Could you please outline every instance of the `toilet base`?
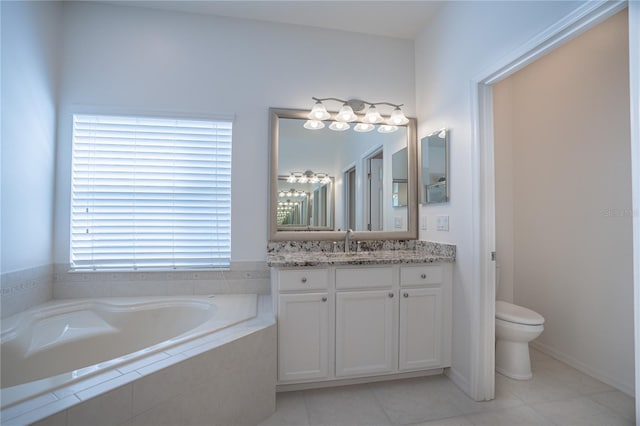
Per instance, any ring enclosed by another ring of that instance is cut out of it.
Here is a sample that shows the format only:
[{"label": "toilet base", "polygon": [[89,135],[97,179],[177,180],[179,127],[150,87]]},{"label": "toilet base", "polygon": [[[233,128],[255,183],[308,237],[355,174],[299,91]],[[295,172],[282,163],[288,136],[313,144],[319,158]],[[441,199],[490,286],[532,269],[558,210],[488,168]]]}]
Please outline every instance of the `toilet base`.
[{"label": "toilet base", "polygon": [[528,380],[532,378],[532,374],[531,367],[528,342],[520,342],[508,341],[497,339],[496,344],[495,357],[496,361],[495,370],[499,373],[510,378],[518,380]]}]

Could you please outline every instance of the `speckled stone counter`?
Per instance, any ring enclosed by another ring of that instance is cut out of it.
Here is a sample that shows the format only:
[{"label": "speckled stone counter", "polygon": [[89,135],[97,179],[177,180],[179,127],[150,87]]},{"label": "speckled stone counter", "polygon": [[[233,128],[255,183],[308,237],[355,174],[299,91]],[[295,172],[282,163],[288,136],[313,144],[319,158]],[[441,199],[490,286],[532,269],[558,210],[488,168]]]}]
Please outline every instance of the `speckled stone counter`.
[{"label": "speckled stone counter", "polygon": [[418,263],[455,262],[456,249],[455,245],[413,240],[375,240],[373,241],[361,241],[359,249],[357,241],[351,241],[349,252],[344,253],[344,243],[328,241],[296,241],[270,242],[268,245],[267,264],[273,267],[304,267],[336,265],[407,264]]}]

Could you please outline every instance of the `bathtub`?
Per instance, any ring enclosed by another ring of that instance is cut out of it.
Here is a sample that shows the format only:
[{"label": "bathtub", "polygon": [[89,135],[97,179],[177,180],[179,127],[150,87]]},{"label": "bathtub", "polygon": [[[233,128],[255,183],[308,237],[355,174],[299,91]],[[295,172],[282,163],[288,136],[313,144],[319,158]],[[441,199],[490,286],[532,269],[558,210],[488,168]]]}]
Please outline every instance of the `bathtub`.
[{"label": "bathtub", "polygon": [[[257,318],[259,310],[259,297],[254,294],[166,297],[77,299],[52,301],[3,320],[0,341],[2,423],[28,424],[43,417],[36,410],[47,415],[46,406],[62,408],[49,410],[55,413],[92,399],[110,390],[122,387],[157,371],[185,361],[191,356],[198,355],[273,323],[269,316]],[[143,412],[134,408],[132,400],[132,410],[124,421],[128,421]],[[270,306],[268,301],[261,306]]]}]

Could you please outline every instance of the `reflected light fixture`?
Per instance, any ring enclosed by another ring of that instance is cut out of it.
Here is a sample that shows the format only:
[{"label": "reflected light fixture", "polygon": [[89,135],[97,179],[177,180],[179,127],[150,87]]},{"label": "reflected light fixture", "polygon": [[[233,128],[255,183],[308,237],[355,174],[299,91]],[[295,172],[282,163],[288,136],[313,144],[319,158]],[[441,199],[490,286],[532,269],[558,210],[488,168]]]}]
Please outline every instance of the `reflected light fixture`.
[{"label": "reflected light fixture", "polygon": [[[311,130],[318,130],[324,128],[326,124],[322,121],[331,119],[331,115],[327,110],[323,102],[328,101],[342,102],[342,106],[336,115],[333,122],[329,125],[329,129],[336,131],[344,131],[352,128],[348,123],[359,121],[353,128],[355,132],[368,132],[375,129],[375,125],[379,125],[378,130],[381,133],[391,133],[398,130],[398,126],[403,126],[409,123],[409,119],[404,114],[401,108],[404,104],[395,104],[387,102],[370,102],[357,99],[344,100],[337,98],[321,98],[311,97],[316,102],[307,116],[308,120],[304,123],[304,128]],[[378,105],[387,105],[394,108],[389,117],[385,120],[376,107]],[[364,113],[362,119],[356,114],[357,112]],[[364,111],[366,107],[366,114]]]},{"label": "reflected light fixture", "polygon": [[286,179],[288,183],[310,183],[314,184],[319,183],[326,184],[331,182],[331,178],[328,173],[315,173],[310,170],[303,172],[291,172]]}]

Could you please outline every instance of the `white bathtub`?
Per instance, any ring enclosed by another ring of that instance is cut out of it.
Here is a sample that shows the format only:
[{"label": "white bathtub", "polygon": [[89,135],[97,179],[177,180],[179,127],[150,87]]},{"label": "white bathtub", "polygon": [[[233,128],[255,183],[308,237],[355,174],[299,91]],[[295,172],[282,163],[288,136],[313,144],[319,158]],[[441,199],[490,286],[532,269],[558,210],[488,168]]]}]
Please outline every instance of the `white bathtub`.
[{"label": "white bathtub", "polygon": [[137,368],[178,355],[184,357],[183,352],[208,342],[222,330],[257,317],[258,296],[252,294],[236,295],[167,297],[79,299],[52,301],[3,320],[0,338],[1,349],[1,395],[3,419],[20,414],[12,411],[31,407],[30,403],[49,395],[58,400],[72,394],[78,394],[77,382],[87,382],[87,387],[96,384],[90,380],[95,376],[112,379],[132,373]]}]

